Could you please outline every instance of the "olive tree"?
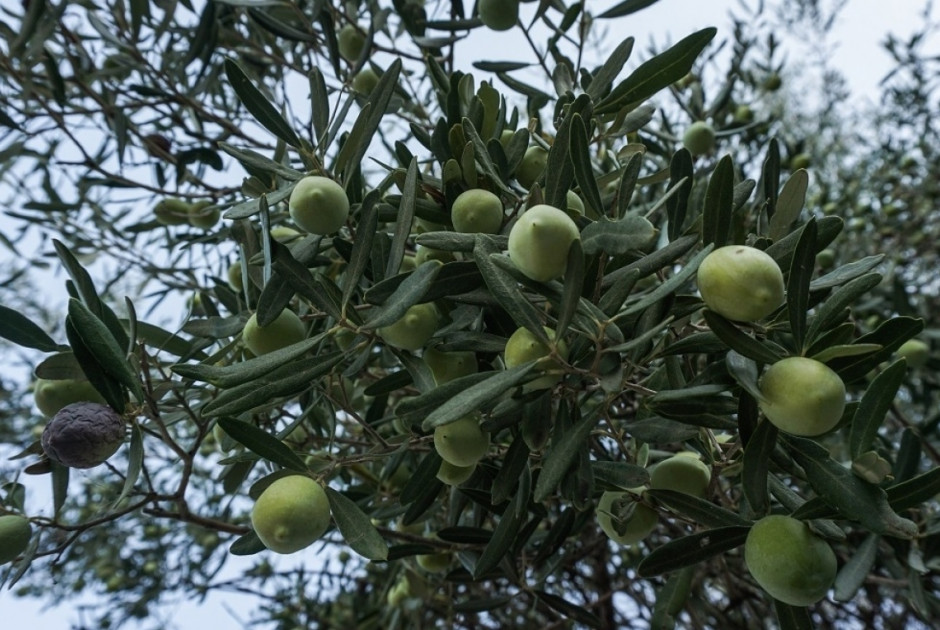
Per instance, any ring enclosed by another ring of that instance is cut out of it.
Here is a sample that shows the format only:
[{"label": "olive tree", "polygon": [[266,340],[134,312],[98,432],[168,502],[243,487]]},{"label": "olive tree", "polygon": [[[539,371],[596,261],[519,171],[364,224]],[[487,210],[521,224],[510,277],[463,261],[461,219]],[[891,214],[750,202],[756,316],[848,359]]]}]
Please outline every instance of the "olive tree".
[{"label": "olive tree", "polygon": [[[803,2],[785,21],[743,5],[728,32],[630,33],[629,17],[652,2],[481,1],[137,0],[103,3],[29,0],[1,9],[0,193],[5,199],[5,266],[0,323],[5,355],[0,435],[11,458],[0,465],[0,554],[4,583],[22,595],[60,601],[94,595],[87,624],[161,627],[170,601],[229,592],[255,596],[254,622],[276,628],[512,627],[750,627],[775,617],[781,628],[915,626],[937,616],[938,359],[930,353],[936,328],[935,129],[929,63],[917,40],[889,43],[899,66],[878,112],[841,112],[837,75],[808,104],[782,56],[779,31],[819,15],[819,3]],[[530,52],[529,63],[481,57],[464,40],[485,28]],[[126,426],[117,452],[99,420],[116,414]],[[856,138],[850,116],[863,116],[879,133]],[[40,484],[53,499],[43,511]]]}]

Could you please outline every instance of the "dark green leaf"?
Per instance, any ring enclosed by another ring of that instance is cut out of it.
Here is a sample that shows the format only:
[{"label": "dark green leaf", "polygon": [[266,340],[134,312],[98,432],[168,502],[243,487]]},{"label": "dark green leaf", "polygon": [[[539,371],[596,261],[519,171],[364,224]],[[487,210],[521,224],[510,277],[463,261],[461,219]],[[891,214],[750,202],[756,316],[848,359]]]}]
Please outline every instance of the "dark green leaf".
[{"label": "dark green leaf", "polygon": [[649,497],[705,527],[750,526],[750,521],[727,509],[716,505],[705,499],[681,492],[661,489],[646,491]]},{"label": "dark green leaf", "polygon": [[595,479],[613,488],[628,490],[645,485],[649,482],[649,472],[645,467],[624,462],[598,461],[591,461],[591,468]]},{"label": "dark green leaf", "polygon": [[473,567],[473,577],[478,579],[496,567],[508,554],[523,522],[524,510],[522,514],[518,508],[519,496],[515,495],[501,517],[492,537]]},{"label": "dark green leaf", "polygon": [[714,244],[716,249],[729,243],[733,213],[734,166],[730,155],[726,155],[718,163],[709,181],[704,200],[702,231],[704,244]]},{"label": "dark green leaf", "polygon": [[579,624],[592,628],[600,628],[604,627],[599,618],[595,615],[584,608],[571,603],[563,598],[540,590],[535,590],[535,595],[538,599],[550,607]]},{"label": "dark green leaf", "polygon": [[922,503],[931,499],[940,492],[940,466],[901,483],[890,486],[887,490],[887,496],[889,503],[894,510],[899,512],[916,507]]},{"label": "dark green leaf", "polygon": [[917,534],[917,524],[897,515],[889,505],[884,489],[864,481],[832,459],[827,450],[811,440],[781,434],[780,438],[788,445],[788,452],[806,472],[807,479],[817,493],[847,517],[857,520],[870,531],[902,538],[909,538]]},{"label": "dark green leaf", "polygon": [[625,16],[639,11],[656,3],[659,0],[624,0],[605,11],[596,17],[599,19],[612,18]]},{"label": "dark green leaf", "polygon": [[39,350],[45,352],[53,352],[58,348],[58,344],[44,331],[19,311],[0,305],[0,336],[18,345]]},{"label": "dark green leaf", "polygon": [[68,305],[69,317],[77,333],[98,364],[114,379],[129,389],[138,401],[144,401],[143,391],[139,380],[133,373],[122,349],[118,345],[105,324],[100,320],[79,300],[71,298]]},{"label": "dark green leaf", "polygon": [[761,363],[772,364],[784,357],[780,349],[769,344],[760,341],[752,337],[739,328],[735,324],[718,314],[706,309],[703,315],[710,329],[731,349],[741,355]]},{"label": "dark green leaf", "polygon": [[306,473],[307,468],[302,460],[287,446],[275,437],[247,422],[237,420],[233,418],[223,417],[218,420],[219,426],[233,439],[264,459],[288,469]]},{"label": "dark green leaf", "polygon": [[651,551],[639,564],[638,571],[640,576],[648,578],[696,564],[713,556],[735,548],[744,543],[750,529],[746,526],[727,526],[713,529],[683,537],[665,544]]},{"label": "dark green leaf", "polygon": [[821,332],[825,331],[842,321],[844,310],[853,304],[861,297],[867,294],[882,281],[880,274],[871,273],[852,280],[837,290],[820,306],[809,324],[806,338],[808,345],[816,341]]},{"label": "dark green leaf", "polygon": [[372,247],[378,227],[378,204],[381,193],[379,189],[372,189],[366,196],[362,204],[361,212],[348,269],[345,274],[341,306],[344,313],[350,300],[355,292],[369,262],[372,252]]},{"label": "dark green leaf", "polygon": [[256,554],[266,550],[265,546],[254,531],[249,532],[238,538],[229,546],[229,551],[232,555],[239,556],[247,556]]},{"label": "dark green leaf", "polygon": [[802,228],[800,238],[795,249],[789,270],[789,275],[787,279],[787,306],[791,330],[794,340],[796,348],[805,349],[804,344],[807,312],[809,305],[809,287],[815,264],[817,225],[814,217]]},{"label": "dark green leaf", "polygon": [[750,506],[755,514],[762,515],[766,513],[769,507],[768,484],[767,480],[771,458],[777,441],[778,431],[775,425],[766,420],[759,423],[747,442],[744,453],[742,472],[742,488]]},{"label": "dark green leaf", "polygon": [[558,440],[553,439],[553,445],[543,458],[541,472],[536,483],[533,499],[539,503],[553,493],[583,450],[588,448],[587,438],[596,425],[600,410],[594,409],[568,428]]},{"label": "dark green leaf", "polygon": [[778,600],[774,600],[775,611],[780,628],[780,630],[813,630],[814,626],[810,612],[807,607],[798,607],[789,605]]},{"label": "dark green leaf", "polygon": [[851,424],[849,439],[850,455],[853,460],[858,459],[865,452],[870,450],[887,413],[890,408],[907,373],[907,365],[905,359],[899,359],[878,374],[869,385],[862,397]]}]

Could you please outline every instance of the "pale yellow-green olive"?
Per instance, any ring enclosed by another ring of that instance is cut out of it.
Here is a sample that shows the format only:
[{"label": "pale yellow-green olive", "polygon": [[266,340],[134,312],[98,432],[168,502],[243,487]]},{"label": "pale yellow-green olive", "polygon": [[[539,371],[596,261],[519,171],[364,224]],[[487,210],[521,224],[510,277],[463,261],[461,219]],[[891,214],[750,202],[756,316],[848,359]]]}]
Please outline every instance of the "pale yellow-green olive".
[{"label": "pale yellow-green olive", "polygon": [[289,199],[289,212],[295,223],[304,230],[312,234],[325,235],[333,234],[343,226],[349,214],[350,206],[345,190],[336,182],[326,177],[318,176],[308,176],[301,179],[295,184]]},{"label": "pale yellow-green olive", "polygon": [[697,284],[703,300],[708,308],[729,319],[737,321],[752,322],[766,317],[781,305],[785,298],[785,287],[782,272],[774,259],[759,249],[741,245],[731,245],[716,249],[706,256],[697,270]]},{"label": "pale yellow-green olive", "polygon": [[254,354],[258,356],[280,349],[301,341],[306,338],[306,329],[303,323],[295,313],[288,309],[284,309],[273,322],[263,327],[258,324],[257,314],[253,314],[246,323],[243,332],[243,340],[247,348]]},{"label": "pale yellow-green olive", "polygon": [[276,480],[263,490],[254,505],[251,514],[252,527],[265,547],[278,553],[287,554],[296,552],[307,547],[320,538],[328,528],[330,520],[330,508],[327,496],[321,485],[310,477],[299,475],[291,475]]},{"label": "pale yellow-green olive", "polygon": [[470,414],[450,423],[435,427],[434,434],[434,448],[444,461],[454,466],[463,467],[475,466],[485,455],[489,448],[490,440],[490,435],[480,427],[478,414]]},{"label": "pale yellow-green olive", "polygon": [[581,238],[576,223],[563,211],[545,204],[540,204],[532,207],[519,218],[510,230],[508,245],[509,256],[516,267],[525,275],[533,280],[544,282],[558,278],[563,275],[567,266],[568,253],[574,241]]}]

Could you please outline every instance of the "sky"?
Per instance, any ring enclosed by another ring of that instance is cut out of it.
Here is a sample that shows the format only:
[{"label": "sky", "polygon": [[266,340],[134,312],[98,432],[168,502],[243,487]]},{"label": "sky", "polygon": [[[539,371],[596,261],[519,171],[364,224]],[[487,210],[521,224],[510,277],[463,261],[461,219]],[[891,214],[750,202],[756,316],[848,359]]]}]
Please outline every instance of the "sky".
[{"label": "sky", "polygon": [[[832,67],[846,75],[855,102],[878,101],[878,83],[891,67],[890,59],[881,49],[881,44],[888,32],[903,36],[909,35],[921,24],[923,3],[919,0],[888,2],[881,0],[849,0],[832,34],[832,43],[837,45],[830,59]],[[707,26],[718,26],[718,38],[730,32],[729,10],[738,6],[739,0],[661,0],[656,4],[618,23],[626,26],[620,38],[632,35],[637,40],[636,56],[652,41],[661,46]],[[245,627],[237,620],[249,618],[245,608],[252,600],[235,600],[228,596],[212,596],[200,606],[181,604],[172,621],[179,630],[201,630],[210,622],[214,630],[233,630]],[[17,598],[4,589],[0,594],[0,610],[4,614],[4,627],[40,627],[46,630],[67,630],[78,618],[68,606],[43,610],[46,602]],[[458,46],[458,55],[471,61],[477,59],[494,60],[527,59],[525,41],[513,37],[513,33],[494,33],[479,29]],[[805,55],[807,41],[787,43],[791,58]],[[591,0],[590,5],[605,8],[617,2]],[[523,16],[532,12],[537,4],[523,4]],[[31,505],[31,508],[48,512],[48,506]],[[611,34],[609,41],[617,43],[619,38]],[[0,229],[4,219],[0,215]]]}]

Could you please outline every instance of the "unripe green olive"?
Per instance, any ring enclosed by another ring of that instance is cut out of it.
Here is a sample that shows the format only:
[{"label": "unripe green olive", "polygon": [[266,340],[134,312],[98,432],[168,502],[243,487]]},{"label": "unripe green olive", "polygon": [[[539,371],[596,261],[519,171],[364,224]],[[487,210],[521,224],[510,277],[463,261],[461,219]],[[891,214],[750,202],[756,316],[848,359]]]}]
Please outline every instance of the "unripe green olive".
[{"label": "unripe green olive", "polygon": [[310,233],[322,235],[332,234],[343,226],[349,214],[350,205],[345,190],[336,182],[328,178],[320,176],[307,176],[298,181],[292,190],[289,201],[290,215],[299,227]]},{"label": "unripe green olive", "polygon": [[773,72],[766,77],[762,85],[763,88],[767,91],[773,92],[778,90],[782,85],[782,80],[781,76],[777,72]]},{"label": "unripe green olive", "polygon": [[437,479],[445,484],[453,486],[459,486],[470,478],[475,470],[477,465],[476,463],[468,466],[456,466],[443,459],[436,475]]},{"label": "unripe green olive", "polygon": [[379,76],[370,66],[366,66],[359,72],[355,76],[352,81],[352,89],[356,92],[367,97],[375,89],[379,81]]},{"label": "unripe green olive", "polygon": [[389,590],[386,597],[386,603],[391,608],[395,608],[400,607],[411,594],[410,582],[406,576],[402,576],[400,580],[391,588]]},{"label": "unripe green olive", "polygon": [[257,319],[257,314],[253,314],[246,323],[243,332],[243,340],[247,348],[257,356],[263,355],[299,342],[306,338],[306,329],[303,323],[295,313],[288,309],[284,309],[273,322],[263,327],[259,326]]},{"label": "unripe green olive", "polygon": [[705,463],[701,461],[696,453],[684,452],[675,455],[659,463],[652,468],[650,474],[650,488],[670,490],[698,497],[704,497],[711,479],[711,470]]},{"label": "unripe green olive", "polygon": [[704,121],[696,121],[687,128],[683,135],[682,142],[685,147],[694,156],[706,154],[711,152],[715,145],[716,137],[714,129],[710,124]]},{"label": "unripe green olive", "polygon": [[438,311],[434,303],[422,303],[410,307],[402,318],[390,325],[379,329],[378,333],[387,344],[396,348],[413,351],[422,348],[438,328],[440,320]]},{"label": "unripe green olive", "polygon": [[832,268],[834,265],[836,256],[834,250],[830,249],[825,249],[816,254],[816,264],[822,269],[826,270]]},{"label": "unripe green olive", "polygon": [[519,8],[519,0],[478,0],[478,7],[479,16],[484,25],[492,30],[499,31],[505,31],[511,29],[518,22]]},{"label": "unripe green olive", "polygon": [[697,284],[703,300],[708,308],[731,320],[750,322],[764,318],[775,310],[784,302],[785,290],[782,272],[774,259],[764,252],[755,248],[741,245],[730,245],[713,250],[702,262],[697,272]]},{"label": "unripe green olive", "polygon": [[566,213],[552,206],[541,204],[532,207],[521,216],[513,226],[509,234],[508,249],[510,258],[518,269],[530,279],[543,282],[558,278],[563,275],[567,266],[568,253],[572,243],[581,237],[576,224]]},{"label": "unripe green olive", "polygon": [[520,185],[527,189],[531,188],[540,177],[547,167],[548,151],[537,145],[528,148],[525,153],[522,160],[516,170],[515,174],[516,178]]},{"label": "unripe green olive", "polygon": [[799,153],[792,157],[790,161],[790,170],[792,171],[809,168],[811,164],[811,156],[806,153]]},{"label": "unripe green olive", "polygon": [[291,475],[276,480],[263,490],[254,505],[251,514],[252,527],[264,545],[269,549],[278,553],[287,554],[296,552],[309,546],[324,534],[329,525],[330,519],[329,501],[324,490],[319,483],[309,477],[298,475]]},{"label": "unripe green olive", "polygon": [[584,203],[578,195],[572,190],[568,190],[566,194],[566,209],[569,214],[585,215],[585,207]]},{"label": "unripe green olive", "polygon": [[476,414],[472,414],[447,424],[437,426],[434,431],[434,448],[444,461],[454,466],[463,467],[475,466],[485,455],[489,448],[490,440],[490,435],[480,427],[479,419]]},{"label": "unripe green olive", "polygon": [[754,113],[751,107],[746,104],[736,106],[733,117],[734,121],[743,124],[751,123],[754,119]]},{"label": "unripe green olive", "polygon": [[104,399],[88,380],[80,379],[40,379],[36,380],[33,391],[35,404],[44,417],[51,418],[64,407],[75,402],[90,402],[105,403]]},{"label": "unripe green olive", "polygon": [[237,262],[228,268],[226,275],[228,284],[232,290],[238,293],[242,292],[244,288],[242,268],[240,262]]},{"label": "unripe green olive", "polygon": [[846,391],[844,383],[837,373],[823,363],[806,357],[788,357],[773,364],[764,373],[759,382],[761,397],[758,403],[766,418],[781,430],[798,436],[816,436],[828,432],[838,424],[844,411]]},{"label": "unripe green olive", "polygon": [[471,351],[455,351],[445,352],[429,347],[424,350],[423,359],[431,371],[436,383],[440,385],[466,375],[477,373],[477,361],[475,353]]},{"label": "unripe green olive", "polygon": [[165,198],[157,203],[153,211],[157,221],[164,225],[170,226],[183,225],[189,223],[189,216],[191,204],[181,199],[173,198]]},{"label": "unripe green olive", "polygon": [[340,30],[337,36],[338,49],[341,56],[348,61],[355,61],[359,59],[363,51],[366,44],[366,38],[354,24],[346,24]]},{"label": "unripe green olive", "polygon": [[[599,526],[611,540],[623,545],[632,545],[646,538],[655,528],[658,522],[658,516],[655,510],[642,503],[637,502],[629,493],[616,491],[605,491],[601,497],[596,508],[596,514]],[[633,512],[621,523],[618,516],[624,508],[628,508],[633,503]],[[642,491],[638,487],[635,492]]]},{"label": "unripe green olive", "polygon": [[920,368],[924,366],[929,358],[930,348],[926,342],[916,339],[911,339],[902,344],[897,350],[897,354],[906,359],[908,366],[914,369]]},{"label": "unripe green olive", "polygon": [[448,569],[452,560],[452,553],[443,553],[416,555],[416,562],[420,568],[430,573],[442,573]]},{"label": "unripe green olive", "polygon": [[215,226],[218,222],[220,218],[220,208],[208,201],[202,201],[190,205],[188,212],[188,220],[191,225],[198,228],[209,229]]},{"label": "unripe green olive", "polygon": [[[563,376],[563,365],[557,360],[550,358],[551,350],[530,331],[524,327],[520,327],[508,339],[504,352],[505,366],[510,369],[534,360],[540,361],[535,365],[537,370],[547,372],[555,370],[556,374],[547,374],[527,383],[524,388],[531,391],[553,387]],[[561,359],[566,359],[568,351],[567,345],[563,340],[557,344],[557,351]],[[555,331],[547,327],[543,327],[549,339],[555,342]]]},{"label": "unripe green olive", "polygon": [[422,245],[417,245],[414,259],[414,263],[416,267],[430,260],[436,260],[442,263],[448,263],[456,261],[457,257],[454,252],[427,247]]},{"label": "unripe green olive", "polygon": [[759,520],[752,526],[745,543],[745,563],[750,573],[761,587],[774,598],[789,605],[803,607],[811,605],[824,598],[835,578],[837,570],[837,560],[830,546],[825,541],[814,534],[804,522],[785,515],[770,515]]},{"label": "unripe green olive", "polygon": [[24,552],[28,546],[32,535],[32,528],[27,518],[17,515],[2,515],[0,519],[0,565],[10,562]]},{"label": "unripe green olive", "polygon": [[476,233],[497,234],[501,228],[504,216],[504,210],[502,202],[498,196],[491,192],[483,189],[470,189],[460,194],[454,202],[452,206],[451,216],[454,228],[459,233]]},{"label": "unripe green olive", "polygon": [[280,243],[285,244],[289,243],[301,237],[301,233],[294,229],[286,226],[276,226],[271,228],[270,233],[271,238]]}]

